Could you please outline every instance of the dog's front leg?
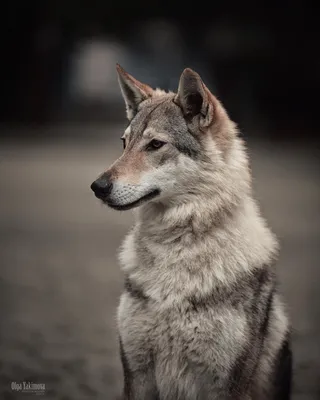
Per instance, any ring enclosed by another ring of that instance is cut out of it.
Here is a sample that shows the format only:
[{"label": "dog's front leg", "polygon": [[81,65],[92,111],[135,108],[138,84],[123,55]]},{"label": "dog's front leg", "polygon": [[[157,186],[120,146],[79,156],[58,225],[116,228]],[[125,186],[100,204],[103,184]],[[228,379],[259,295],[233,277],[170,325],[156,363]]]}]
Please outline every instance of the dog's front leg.
[{"label": "dog's front leg", "polygon": [[134,371],[130,368],[128,360],[123,347],[121,339],[120,340],[120,350],[121,358],[123,369],[124,377],[123,400],[158,400],[157,388],[155,383],[154,372],[150,365],[146,365],[143,369],[136,370]]}]

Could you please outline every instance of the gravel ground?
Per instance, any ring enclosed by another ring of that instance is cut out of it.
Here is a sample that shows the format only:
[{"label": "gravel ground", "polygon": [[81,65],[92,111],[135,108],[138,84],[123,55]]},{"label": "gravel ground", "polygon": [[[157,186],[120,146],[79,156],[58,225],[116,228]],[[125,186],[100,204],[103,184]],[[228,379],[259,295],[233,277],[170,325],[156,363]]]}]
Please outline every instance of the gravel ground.
[{"label": "gravel ground", "polygon": [[[122,285],[122,277],[117,264],[116,253],[122,239],[132,222],[131,212],[121,213],[106,209],[92,195],[89,186],[98,173],[120,154],[121,146],[118,139],[119,127],[114,125],[105,127],[55,128],[50,129],[50,140],[32,140],[19,144],[8,141],[0,143],[0,238],[1,264],[0,277],[1,313],[0,344],[0,400],[38,398],[37,393],[28,394],[11,387],[13,382],[29,381],[46,385],[42,397],[63,400],[101,399],[114,400],[122,385],[122,374],[119,357],[115,319],[116,309]],[[320,275],[319,260],[319,203],[320,197],[319,178],[314,151],[260,143],[250,143],[255,181],[256,192],[270,224],[281,240],[282,250],[279,262],[279,275],[292,320],[294,332],[295,382],[294,400],[320,400],[320,294],[318,288]]]}]

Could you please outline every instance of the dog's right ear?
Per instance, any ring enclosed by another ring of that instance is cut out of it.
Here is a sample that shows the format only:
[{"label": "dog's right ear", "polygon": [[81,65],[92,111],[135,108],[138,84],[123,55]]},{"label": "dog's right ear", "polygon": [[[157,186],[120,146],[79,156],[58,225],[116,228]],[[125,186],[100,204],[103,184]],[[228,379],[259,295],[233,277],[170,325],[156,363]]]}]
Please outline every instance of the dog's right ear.
[{"label": "dog's right ear", "polygon": [[127,116],[130,121],[133,118],[137,112],[139,104],[143,101],[152,96],[154,90],[149,86],[140,82],[133,77],[129,74],[117,63],[116,67],[118,75],[118,79],[120,86],[122,94],[126,104]]}]

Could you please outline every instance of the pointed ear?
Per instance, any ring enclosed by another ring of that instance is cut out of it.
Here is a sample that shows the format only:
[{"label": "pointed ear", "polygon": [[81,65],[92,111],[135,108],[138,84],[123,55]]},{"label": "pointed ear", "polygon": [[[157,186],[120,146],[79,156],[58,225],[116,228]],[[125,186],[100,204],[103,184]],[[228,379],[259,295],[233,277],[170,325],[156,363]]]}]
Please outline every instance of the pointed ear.
[{"label": "pointed ear", "polygon": [[198,115],[201,128],[202,127],[208,127],[213,122],[214,112],[214,97],[202,81],[199,75],[194,71],[188,68],[183,71],[183,72],[180,78],[179,86],[175,101],[182,109],[185,118],[191,122]]},{"label": "pointed ear", "polygon": [[137,112],[138,106],[141,102],[152,96],[153,90],[151,87],[138,81],[124,70],[118,63],[116,67],[118,75],[118,79],[122,94],[126,104],[127,114],[128,119],[131,120]]}]

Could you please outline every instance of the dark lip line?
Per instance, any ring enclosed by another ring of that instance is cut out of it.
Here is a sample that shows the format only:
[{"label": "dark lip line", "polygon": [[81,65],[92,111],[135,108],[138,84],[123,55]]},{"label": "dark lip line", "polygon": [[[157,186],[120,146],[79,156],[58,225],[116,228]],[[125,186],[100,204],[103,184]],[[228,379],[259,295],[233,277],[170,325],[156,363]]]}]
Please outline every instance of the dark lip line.
[{"label": "dark lip line", "polygon": [[117,205],[110,203],[106,201],[105,202],[108,206],[116,210],[122,211],[131,209],[138,206],[144,202],[148,200],[150,200],[154,198],[160,194],[160,190],[159,189],[155,189],[142,197],[139,199],[129,204],[123,205]]}]

